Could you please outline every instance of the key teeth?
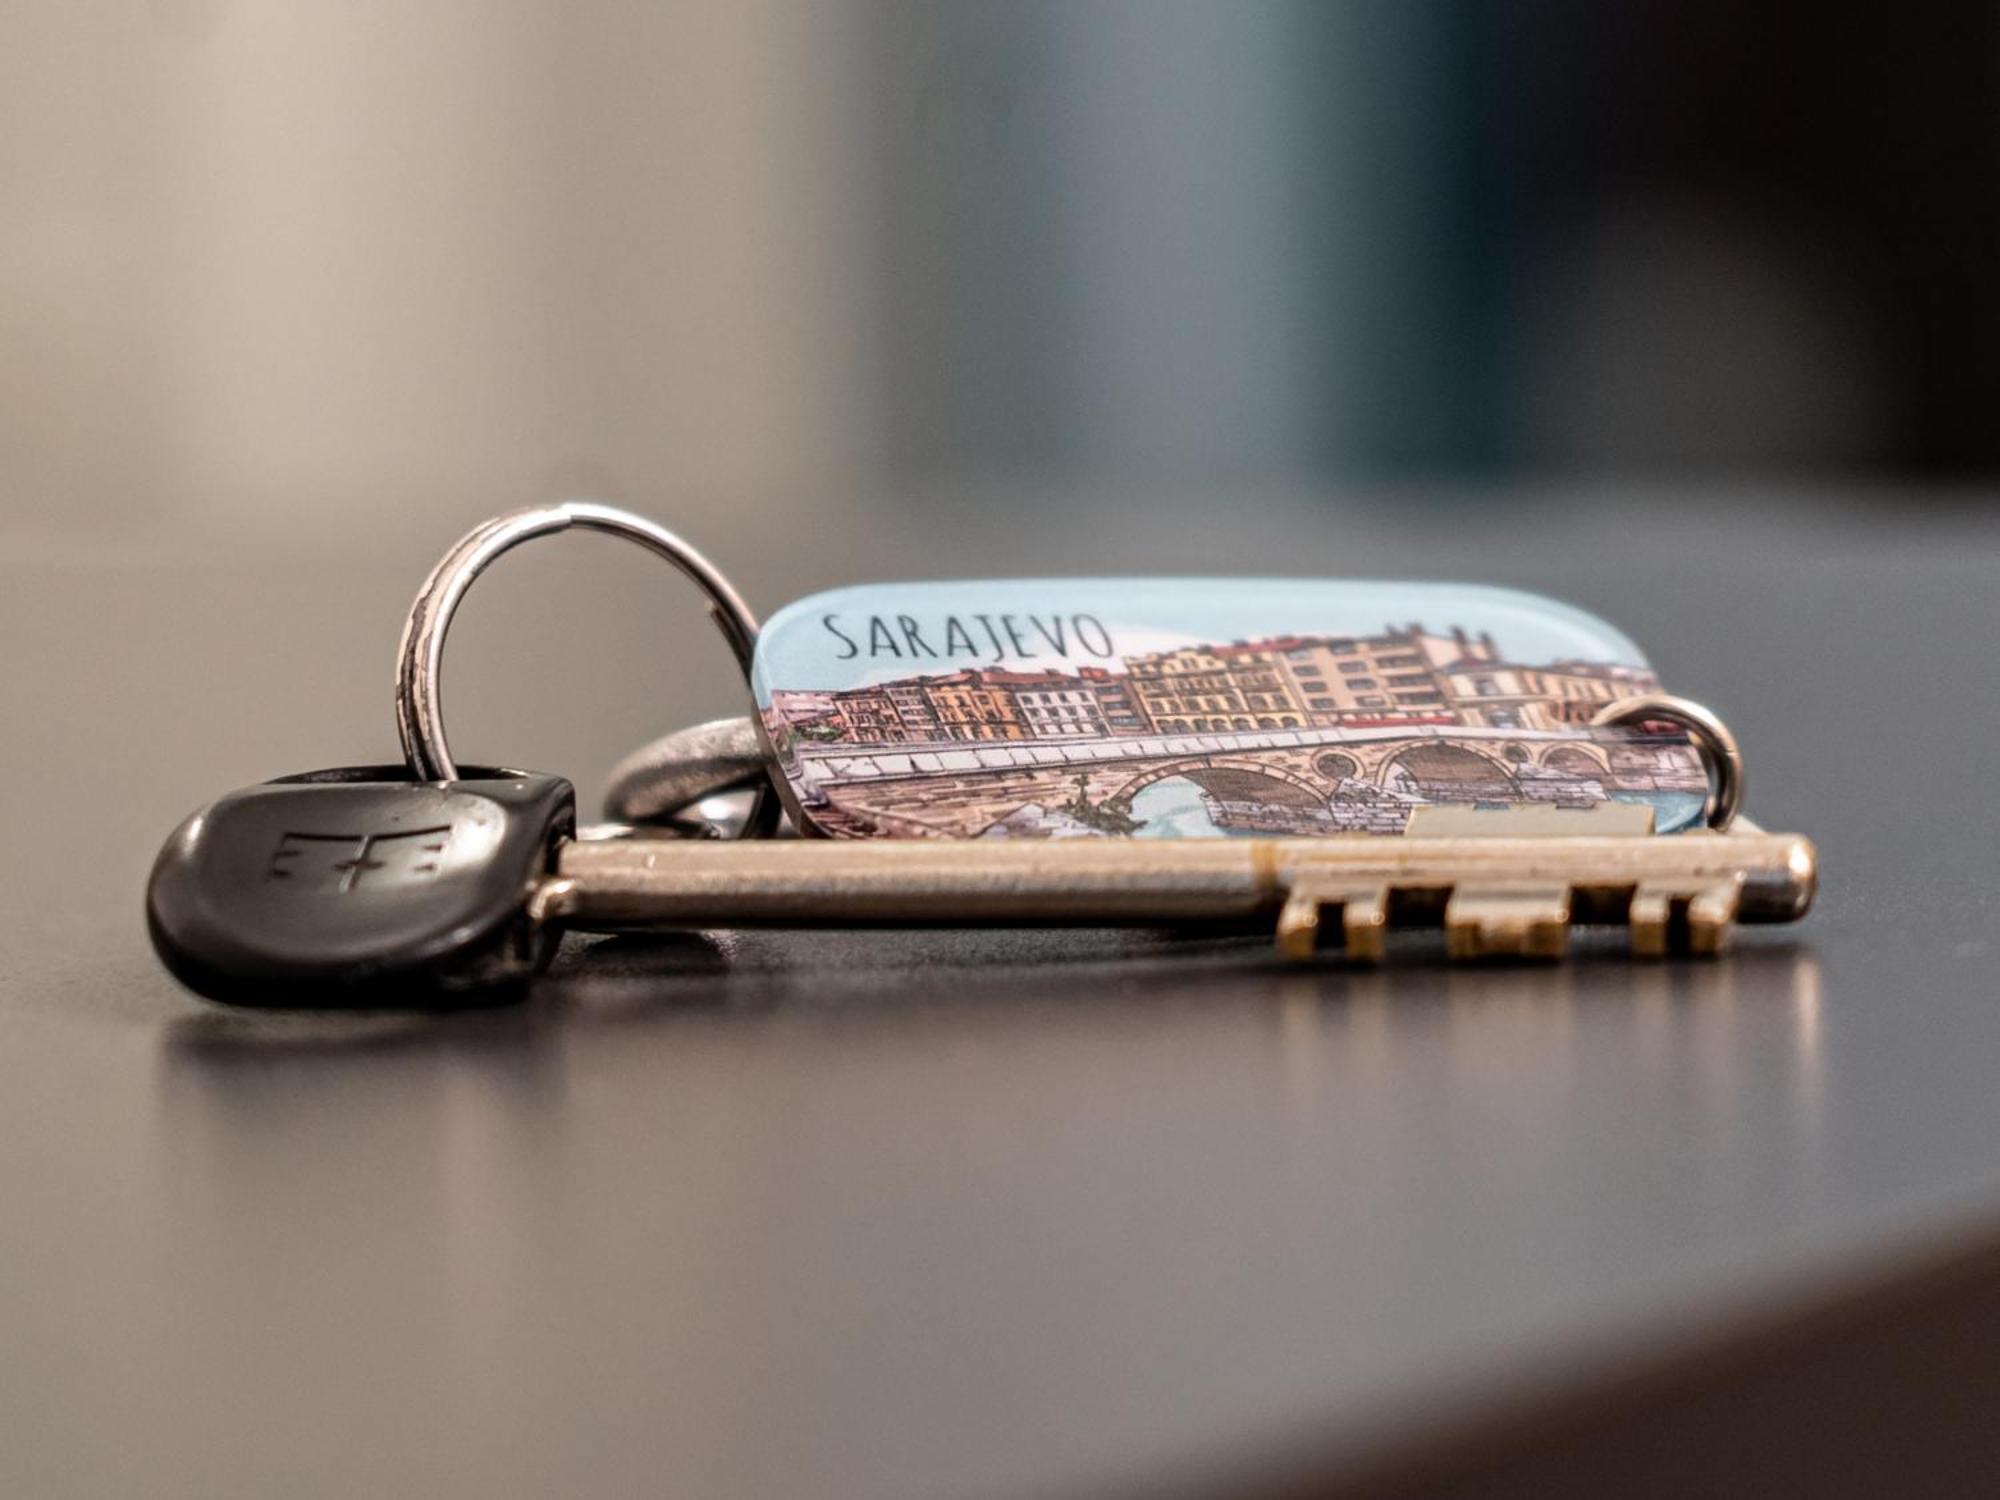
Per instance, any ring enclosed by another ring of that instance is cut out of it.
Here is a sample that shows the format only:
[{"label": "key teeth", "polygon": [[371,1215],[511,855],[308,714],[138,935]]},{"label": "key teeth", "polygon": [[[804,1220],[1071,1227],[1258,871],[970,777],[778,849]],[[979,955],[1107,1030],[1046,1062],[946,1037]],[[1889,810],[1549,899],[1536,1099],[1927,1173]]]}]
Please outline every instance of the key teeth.
[{"label": "key teeth", "polygon": [[1695,894],[1688,904],[1688,946],[1691,953],[1701,956],[1718,956],[1728,945],[1741,897],[1741,881],[1723,885],[1713,885]]},{"label": "key teeth", "polygon": [[1386,957],[1388,890],[1378,889],[1352,893],[1343,902],[1342,917],[1345,951],[1350,963],[1378,964]]},{"label": "key teeth", "polygon": [[1669,954],[1669,938],[1673,917],[1674,896],[1669,892],[1657,887],[1641,886],[1634,894],[1630,904],[1628,919],[1630,953],[1636,958],[1663,959]]},{"label": "key teeth", "polygon": [[1728,944],[1740,906],[1742,883],[1741,878],[1691,887],[1652,884],[1640,886],[1634,893],[1629,910],[1630,950],[1635,957],[1664,958],[1677,952],[1706,957],[1721,954]]},{"label": "key teeth", "polygon": [[1318,950],[1319,932],[1323,903],[1321,897],[1309,887],[1301,885],[1290,892],[1280,912],[1276,930],[1276,940],[1279,953],[1284,958],[1296,961],[1312,958]]},{"label": "key teeth", "polygon": [[[1461,885],[1451,892],[1443,911],[1446,954],[1455,961],[1507,958],[1557,960],[1568,952],[1573,903],[1568,885],[1528,884]],[[1726,950],[1738,913],[1742,891],[1741,878],[1691,885],[1647,883],[1634,890],[1628,909],[1630,951],[1635,958],[1660,959],[1676,954],[1710,957]],[[1291,890],[1277,922],[1277,947],[1283,957],[1299,961],[1318,955],[1328,910],[1338,907],[1344,957],[1352,964],[1378,964],[1386,958],[1391,892],[1388,887],[1348,888],[1302,881]]]},{"label": "key teeth", "polygon": [[1307,880],[1295,885],[1280,912],[1277,927],[1277,947],[1283,957],[1293,960],[1308,959],[1318,954],[1324,914],[1329,907],[1340,907],[1344,955],[1351,963],[1378,963],[1385,957],[1388,902],[1387,888],[1356,889],[1323,887]]},{"label": "key teeth", "polygon": [[1567,885],[1539,886],[1460,886],[1453,891],[1444,913],[1447,956],[1459,960],[1503,957],[1510,958],[1559,959],[1567,952],[1572,897]]}]

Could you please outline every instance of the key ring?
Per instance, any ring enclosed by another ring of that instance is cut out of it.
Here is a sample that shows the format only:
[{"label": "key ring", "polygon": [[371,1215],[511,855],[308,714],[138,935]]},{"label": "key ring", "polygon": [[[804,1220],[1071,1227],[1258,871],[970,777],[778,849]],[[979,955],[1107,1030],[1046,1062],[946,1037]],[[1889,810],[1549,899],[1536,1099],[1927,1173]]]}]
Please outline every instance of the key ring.
[{"label": "key ring", "polygon": [[[398,733],[411,773],[420,781],[455,781],[459,772],[448,747],[441,706],[440,683],[444,641],[456,609],[473,582],[497,557],[528,540],[574,528],[598,531],[632,540],[672,564],[704,594],[711,614],[747,678],[759,628],[756,618],[728,580],[703,554],[674,533],[641,516],[597,502],[572,501],[511,511],[475,527],[447,552],[421,586],[411,608],[399,644],[395,689]],[[759,789],[741,836],[761,836],[774,827],[779,810],[768,786]]]},{"label": "key ring", "polygon": [[1665,721],[1684,729],[1695,744],[1710,780],[1710,791],[1704,807],[1704,819],[1709,830],[1726,831],[1737,818],[1744,796],[1744,761],[1736,740],[1719,716],[1697,702],[1668,694],[1647,694],[1624,698],[1607,705],[1589,720],[1593,728]]},{"label": "key ring", "polygon": [[769,763],[754,722],[746,716],[706,721],[652,740],[621,759],[608,774],[604,799],[605,816],[629,824],[677,824],[706,799],[769,784]]}]

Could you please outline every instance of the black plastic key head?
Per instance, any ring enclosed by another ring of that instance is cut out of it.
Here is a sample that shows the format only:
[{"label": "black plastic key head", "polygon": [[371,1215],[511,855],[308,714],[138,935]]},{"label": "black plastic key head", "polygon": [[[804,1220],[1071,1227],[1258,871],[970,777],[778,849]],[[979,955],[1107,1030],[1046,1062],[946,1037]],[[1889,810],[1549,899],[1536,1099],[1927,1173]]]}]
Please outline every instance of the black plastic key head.
[{"label": "black plastic key head", "polygon": [[356,767],[293,776],[233,793],[191,817],[169,838],[154,866],[148,886],[148,921],[155,948],[178,978],[210,999],[266,1007],[452,1006],[506,999],[546,961],[549,940],[524,919],[524,902],[533,883],[548,869],[554,843],[574,829],[574,788],[556,776],[472,767],[451,783],[415,783],[402,767]]}]

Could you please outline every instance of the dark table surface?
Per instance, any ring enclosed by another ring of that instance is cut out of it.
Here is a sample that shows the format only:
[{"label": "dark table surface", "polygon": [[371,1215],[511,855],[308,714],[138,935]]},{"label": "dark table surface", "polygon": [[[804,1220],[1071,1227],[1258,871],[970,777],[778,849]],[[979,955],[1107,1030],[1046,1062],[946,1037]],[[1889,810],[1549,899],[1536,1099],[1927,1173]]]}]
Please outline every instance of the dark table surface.
[{"label": "dark table surface", "polygon": [[[1886,511],[1849,498],[1655,495],[1608,505],[1557,497],[1495,513],[1421,504],[1163,503],[1137,528],[1103,507],[1042,530],[1009,526],[991,503],[883,513],[767,545],[754,517],[710,544],[759,604],[873,575],[1172,570],[1475,577],[1542,588],[1609,615],[1645,644],[1671,687],[1722,711],[1747,748],[1752,816],[1821,842],[1824,894],[1804,925],[1752,931],[1726,961],[1633,968],[1607,948],[1551,968],[1278,968],[1259,941],[1084,933],[761,936],[574,944],[527,1005],[462,1017],[255,1017],[206,1007],[174,987],[147,950],[138,903],[152,849],[185,811],[232,786],[295,769],[394,756],[386,685],[401,608],[465,515],[373,547],[281,537],[21,545],[0,566],[9,710],[0,1011],[0,1492],[9,1495],[1222,1495],[1330,1485],[1526,1494],[1546,1462],[1590,1493],[1652,1443],[1652,1472],[1693,1482],[1780,1455],[1845,1455],[1866,1421],[1949,1424],[1951,1403],[1912,1397],[1940,1361],[1990,1395],[1995,1364],[1938,1336],[1886,1353],[1875,1326],[1962,1328],[2000,1275],[2000,996],[1995,995],[1996,527],[1975,508]],[[580,538],[511,559],[468,603],[449,674],[458,752],[594,778],[636,738],[738,705],[723,650],[656,564]],[[1763,1426],[1759,1459],[1729,1426],[1746,1402]]]}]

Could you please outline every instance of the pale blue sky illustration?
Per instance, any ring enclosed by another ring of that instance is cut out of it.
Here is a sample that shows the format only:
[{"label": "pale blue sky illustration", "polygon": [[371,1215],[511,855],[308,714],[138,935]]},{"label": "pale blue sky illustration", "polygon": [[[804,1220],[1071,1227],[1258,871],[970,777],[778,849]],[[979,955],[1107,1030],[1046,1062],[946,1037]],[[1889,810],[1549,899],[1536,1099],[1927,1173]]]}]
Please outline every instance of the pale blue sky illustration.
[{"label": "pale blue sky illustration", "polygon": [[[1638,646],[1609,623],[1571,606],[1523,591],[1460,583],[1206,578],[1202,579],[1059,579],[907,583],[851,586],[811,595],[782,609],[766,623],[759,637],[753,683],[761,707],[774,689],[827,690],[975,666],[1074,671],[1085,664],[1118,668],[1118,658],[1190,644],[1252,640],[1281,635],[1364,635],[1417,622],[1437,634],[1459,625],[1473,635],[1490,631],[1504,659],[1527,664],[1569,659],[1646,667]],[[1113,654],[1101,654],[1106,635]]]}]

